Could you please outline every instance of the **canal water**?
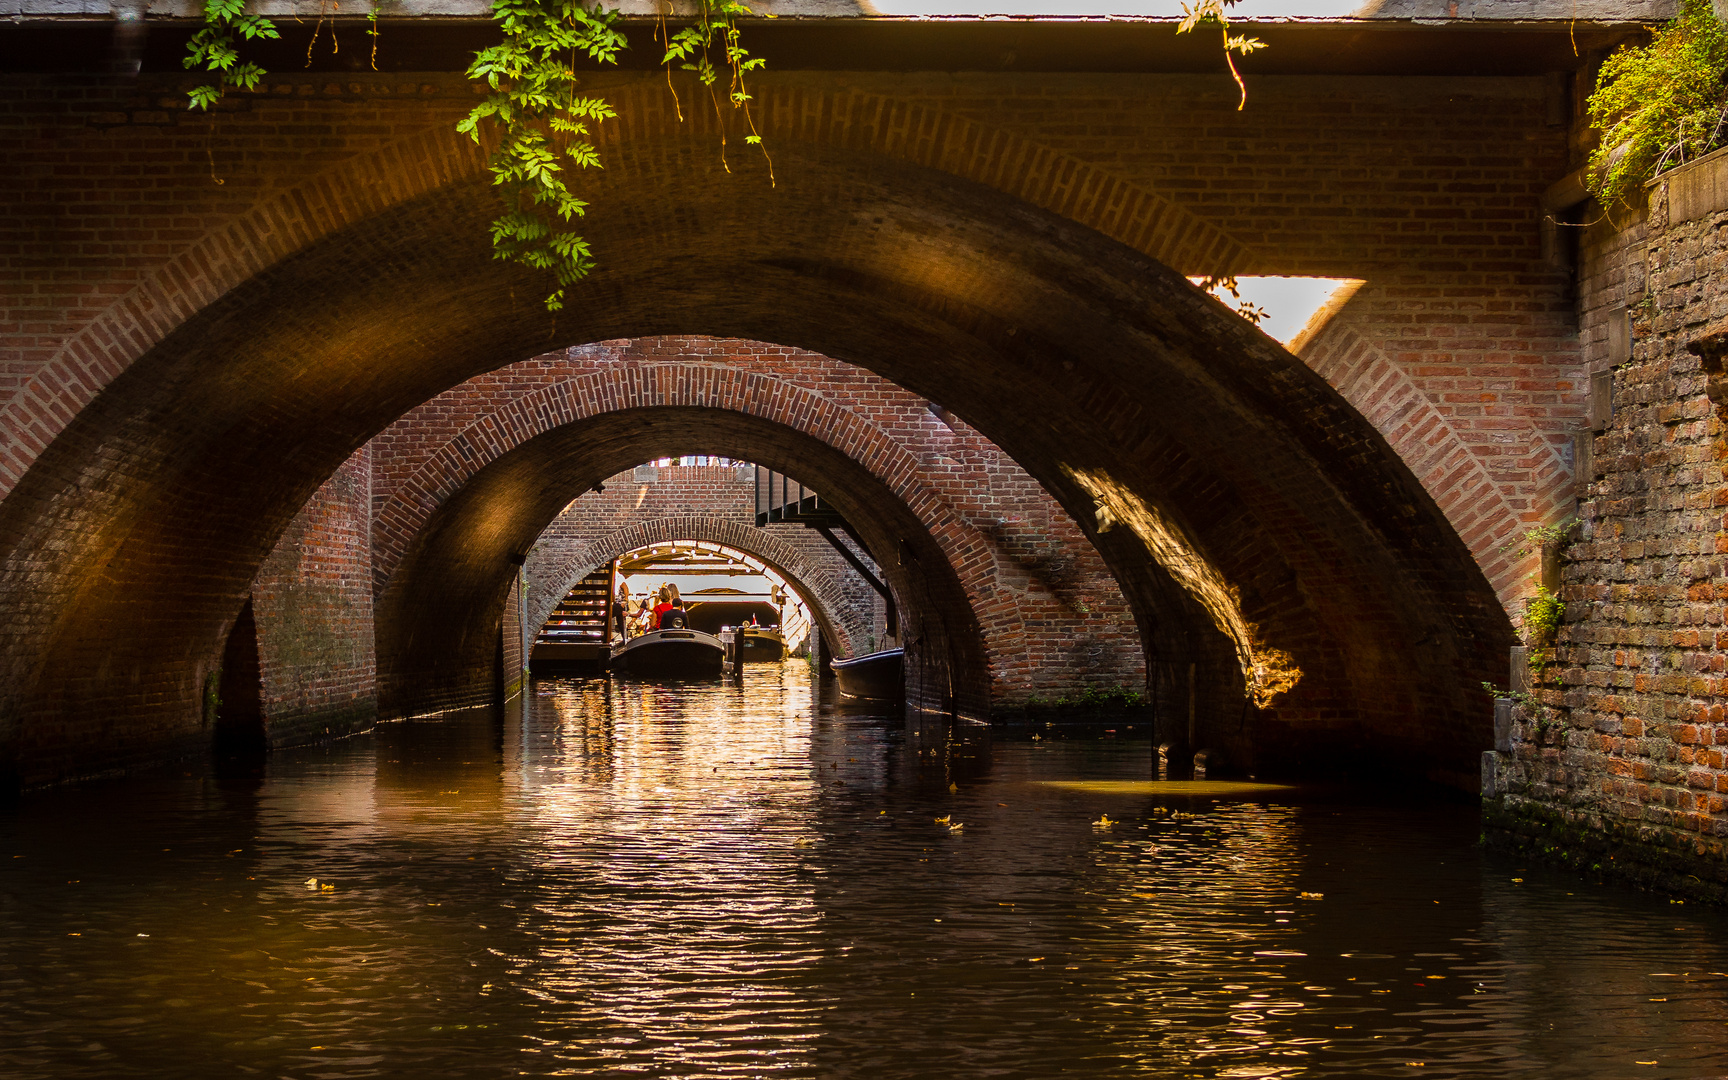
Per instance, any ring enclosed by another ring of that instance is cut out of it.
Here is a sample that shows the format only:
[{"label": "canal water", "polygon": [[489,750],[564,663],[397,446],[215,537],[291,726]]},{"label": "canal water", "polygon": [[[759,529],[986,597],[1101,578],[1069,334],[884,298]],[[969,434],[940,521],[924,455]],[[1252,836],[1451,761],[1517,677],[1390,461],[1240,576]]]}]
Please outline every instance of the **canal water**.
[{"label": "canal water", "polygon": [[36,794],[0,820],[0,1077],[490,1077],[563,1074],[632,1077],[1716,1077],[1728,1075],[1728,922],[1723,912],[1590,883],[1482,853],[1470,804],[1390,802],[1331,791],[1149,783],[1150,746],[1132,736],[911,742],[898,725],[825,702],[807,667],[796,661],[750,669],[744,686],[636,684],[602,679],[541,681],[506,715],[474,711],[397,724],[331,746],[276,753],[255,777],[182,770]]}]

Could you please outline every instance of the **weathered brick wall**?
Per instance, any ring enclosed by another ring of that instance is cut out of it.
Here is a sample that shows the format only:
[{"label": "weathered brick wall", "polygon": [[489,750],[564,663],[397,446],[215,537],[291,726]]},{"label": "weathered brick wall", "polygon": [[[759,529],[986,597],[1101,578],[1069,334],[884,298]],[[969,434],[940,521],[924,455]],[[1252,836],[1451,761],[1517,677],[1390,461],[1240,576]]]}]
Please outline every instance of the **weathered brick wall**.
[{"label": "weathered brick wall", "polygon": [[[527,561],[529,623],[558,602],[578,578],[598,563],[584,556],[595,543],[644,523],[666,522],[664,539],[731,539],[736,547],[777,561],[785,572],[806,571],[793,583],[834,622],[840,639],[829,643],[838,656],[869,652],[885,638],[885,607],[876,592],[817,533],[801,525],[772,524],[756,529],[754,522],[754,472],[748,467],[674,464],[656,469],[653,480],[637,481],[633,469],[606,479],[603,490],[583,493],[541,534]],[[746,527],[740,530],[703,529],[703,535],[674,536],[677,521],[695,518]],[[866,564],[877,570],[865,553]]]},{"label": "weathered brick wall", "polygon": [[267,732],[273,745],[283,745],[344,733],[369,725],[376,718],[376,682],[370,565],[370,452],[363,448],[322,486],[291,523],[260,570],[251,590],[261,665],[262,702]]},{"label": "weathered brick wall", "polygon": [[1666,184],[1656,186],[1647,213],[1622,211],[1588,230],[1581,273],[1583,320],[1592,367],[1611,380],[1612,409],[1593,445],[1576,542],[1562,551],[1564,613],[1550,667],[1536,689],[1542,707],[1519,709],[1509,751],[1499,755],[1489,806],[1498,841],[1526,845],[1580,866],[1685,893],[1728,899],[1728,631],[1724,627],[1724,601],[1728,599],[1728,490],[1722,470],[1728,428],[1706,394],[1706,375],[1688,344],[1721,327],[1728,312],[1728,212],[1717,210],[1689,220],[1671,220]]},{"label": "weathered brick wall", "polygon": [[1073,521],[1037,483],[982,435],[951,414],[933,412],[928,401],[866,371],[804,350],[726,339],[667,337],[601,343],[533,358],[470,380],[411,411],[374,440],[375,580],[380,592],[438,497],[475,469],[538,433],[546,412],[533,395],[587,377],[619,386],[618,400],[650,400],[643,372],[668,362],[687,366],[692,378],[705,368],[763,375],[844,411],[799,417],[817,436],[838,439],[860,418],[917,471],[910,479],[926,492],[927,504],[913,508],[945,548],[984,629],[994,703],[1013,707],[1032,695],[1063,696],[1090,685],[1143,687],[1146,666],[1132,612],[1098,553]]}]

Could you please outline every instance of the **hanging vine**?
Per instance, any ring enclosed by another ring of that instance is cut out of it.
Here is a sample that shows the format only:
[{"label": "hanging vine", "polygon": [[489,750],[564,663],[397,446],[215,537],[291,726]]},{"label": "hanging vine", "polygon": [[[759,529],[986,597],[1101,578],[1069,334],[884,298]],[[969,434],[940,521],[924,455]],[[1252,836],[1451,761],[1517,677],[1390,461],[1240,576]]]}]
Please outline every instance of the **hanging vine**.
[{"label": "hanging vine", "polygon": [[[466,74],[485,81],[491,92],[457,126],[479,145],[489,133],[498,139],[487,163],[506,210],[490,224],[494,256],[552,274],[556,285],[544,301],[549,311],[562,310],[566,290],[593,270],[592,249],[572,225],[589,207],[568,185],[568,168],[599,168],[602,162],[590,138],[590,127],[617,114],[603,98],[579,94],[575,63],[579,54],[598,64],[613,64],[628,44],[618,26],[620,13],[570,0],[493,0],[493,14],[504,34],[504,42],[477,53]],[[658,36],[666,47],[662,65],[691,70],[710,94],[720,123],[722,164],[727,167],[721,97],[745,116],[748,145],[763,145],[750,113],[746,75],[765,65],[742,48],[738,19],[751,11],[737,0],[703,0],[692,23],[670,34],[662,25]]]},{"label": "hanging vine", "polygon": [[216,75],[216,82],[194,87],[189,92],[189,108],[205,110],[231,89],[253,89],[266,72],[258,63],[239,59],[239,40],[276,39],[281,36],[274,23],[265,16],[244,14],[245,0],[204,0],[204,25],[191,37],[183,66],[189,70],[202,70]]}]

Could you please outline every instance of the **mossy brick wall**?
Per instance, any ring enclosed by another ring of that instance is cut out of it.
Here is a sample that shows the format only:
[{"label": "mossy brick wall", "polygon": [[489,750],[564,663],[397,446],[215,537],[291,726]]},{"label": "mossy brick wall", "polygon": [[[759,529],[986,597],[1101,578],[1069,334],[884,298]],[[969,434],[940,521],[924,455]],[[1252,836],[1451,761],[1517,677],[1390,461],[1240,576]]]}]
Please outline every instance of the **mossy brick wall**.
[{"label": "mossy brick wall", "polygon": [[1579,540],[1564,551],[1562,595],[1567,605],[1548,675],[1537,691],[1547,712],[1521,711],[1510,755],[1502,754],[1489,819],[1492,838],[1590,870],[1720,900],[1728,896],[1728,582],[1728,494],[1723,473],[1728,427],[1707,396],[1701,360],[1686,347],[1728,317],[1728,210],[1671,221],[1666,188],[1654,186],[1647,210],[1603,220],[1587,231],[1582,268],[1582,323],[1592,367],[1612,379],[1612,415],[1593,441],[1591,473],[1581,495]]},{"label": "mossy brick wall", "polygon": [[292,744],[340,735],[369,726],[376,718],[375,650],[370,581],[371,453],[363,447],[319,489],[291,523],[261,568],[251,590],[261,663],[262,701],[267,733],[273,745]]}]

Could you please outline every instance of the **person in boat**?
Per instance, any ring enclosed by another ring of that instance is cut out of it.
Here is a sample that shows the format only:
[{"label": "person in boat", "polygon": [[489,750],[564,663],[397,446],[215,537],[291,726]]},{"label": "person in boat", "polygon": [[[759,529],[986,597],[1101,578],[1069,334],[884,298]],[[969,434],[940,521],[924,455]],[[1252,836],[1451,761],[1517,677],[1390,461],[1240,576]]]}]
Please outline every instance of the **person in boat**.
[{"label": "person in boat", "polygon": [[685,608],[677,586],[669,583],[667,587],[670,594],[671,610],[663,617],[662,628],[683,628],[687,623]]},{"label": "person in boat", "polygon": [[628,585],[620,581],[617,594],[612,606],[612,618],[618,640],[625,640],[628,636],[628,625],[630,613],[633,605]]},{"label": "person in boat", "polygon": [[671,585],[663,585],[656,596],[658,601],[652,611],[651,626],[652,630],[659,630],[663,628],[663,621],[668,613],[673,610]]}]

